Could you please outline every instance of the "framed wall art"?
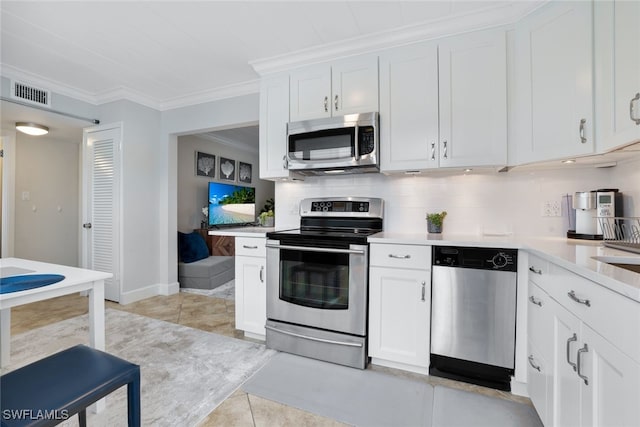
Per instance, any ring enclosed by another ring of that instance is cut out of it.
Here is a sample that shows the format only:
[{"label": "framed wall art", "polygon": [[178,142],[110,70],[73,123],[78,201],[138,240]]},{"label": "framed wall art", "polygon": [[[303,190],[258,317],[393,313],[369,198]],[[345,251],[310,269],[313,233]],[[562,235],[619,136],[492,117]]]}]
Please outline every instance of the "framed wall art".
[{"label": "framed wall art", "polygon": [[236,164],[235,160],[230,159],[222,157],[220,157],[219,170],[219,180],[235,181],[236,169]]},{"label": "framed wall art", "polygon": [[211,154],[196,151],[196,175],[211,178],[215,178],[216,162],[216,156]]},{"label": "framed wall art", "polygon": [[252,179],[252,165],[244,162],[238,161],[238,181],[244,183],[251,183]]}]

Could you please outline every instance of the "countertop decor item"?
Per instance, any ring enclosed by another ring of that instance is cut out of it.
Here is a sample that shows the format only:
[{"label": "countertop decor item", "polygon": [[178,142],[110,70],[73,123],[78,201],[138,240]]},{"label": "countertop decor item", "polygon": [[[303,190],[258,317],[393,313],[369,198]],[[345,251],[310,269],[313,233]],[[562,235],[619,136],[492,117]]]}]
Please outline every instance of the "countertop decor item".
[{"label": "countertop decor item", "polygon": [[428,230],[428,233],[441,233],[442,231],[443,221],[447,214],[446,210],[439,213],[427,213],[426,217]]},{"label": "countertop decor item", "polygon": [[273,210],[269,210],[261,213],[258,218],[261,226],[269,227],[273,227],[274,225],[274,214]]}]

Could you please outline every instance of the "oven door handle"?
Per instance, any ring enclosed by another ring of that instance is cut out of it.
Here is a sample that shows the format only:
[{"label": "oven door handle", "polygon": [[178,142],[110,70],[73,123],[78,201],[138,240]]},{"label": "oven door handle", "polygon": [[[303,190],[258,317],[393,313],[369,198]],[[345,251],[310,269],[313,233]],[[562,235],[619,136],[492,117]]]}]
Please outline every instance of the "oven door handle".
[{"label": "oven door handle", "polygon": [[354,254],[365,255],[365,250],[351,249],[324,248],[310,247],[300,246],[280,245],[267,243],[266,247],[270,248],[290,250],[295,250],[315,252],[335,253],[348,254]]},{"label": "oven door handle", "polygon": [[355,343],[340,341],[331,340],[308,336],[287,331],[282,330],[268,325],[264,325],[266,329],[279,333],[296,337],[319,342],[339,345],[355,347],[361,347],[364,345],[361,343]]}]

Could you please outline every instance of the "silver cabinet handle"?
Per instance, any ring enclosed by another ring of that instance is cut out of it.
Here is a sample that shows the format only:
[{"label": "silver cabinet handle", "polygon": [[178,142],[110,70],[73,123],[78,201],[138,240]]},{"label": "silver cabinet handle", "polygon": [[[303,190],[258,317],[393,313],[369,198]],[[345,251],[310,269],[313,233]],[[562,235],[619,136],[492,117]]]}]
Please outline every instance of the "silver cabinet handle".
[{"label": "silver cabinet handle", "polygon": [[542,270],[536,270],[532,265],[530,268],[529,266],[529,271],[530,271],[536,274],[542,275]]},{"label": "silver cabinet handle", "polygon": [[338,111],[338,107],[339,103],[338,104],[339,99],[338,95],[335,95],[334,102],[335,111]]},{"label": "silver cabinet handle", "polygon": [[261,283],[264,283],[264,268],[266,267],[262,266],[261,265],[259,276]]},{"label": "silver cabinet handle", "polygon": [[426,301],[425,297],[426,291],[426,282],[424,281],[422,281],[421,286],[422,284],[421,295],[421,301],[424,302]]},{"label": "silver cabinet handle", "polygon": [[446,160],[448,158],[447,149],[447,140],[443,141],[443,156]]},{"label": "silver cabinet handle", "polygon": [[268,248],[303,251],[312,252],[330,253],[351,254],[364,255],[366,250],[352,249],[338,249],[334,248],[312,247],[297,246],[285,245],[273,244],[267,243],[265,246]]},{"label": "silver cabinet handle", "polygon": [[533,355],[529,355],[528,358],[529,363],[532,367],[533,368],[539,372],[541,372],[541,370],[540,366],[535,364]]},{"label": "silver cabinet handle", "polygon": [[530,296],[529,299],[534,305],[538,305],[538,306],[542,307],[542,302],[538,300],[536,300],[534,296]]},{"label": "silver cabinet handle", "polygon": [[296,337],[313,341],[325,343],[345,346],[354,347],[363,347],[363,344],[331,340],[319,338],[309,336],[295,333],[283,330],[267,325],[265,325],[265,329],[282,334]]},{"label": "silver cabinet handle", "polygon": [[587,307],[591,307],[590,300],[586,299],[581,299],[576,296],[575,291],[571,290],[567,295],[573,300],[578,303],[586,305]]},{"label": "silver cabinet handle", "polygon": [[577,369],[577,365],[571,362],[570,359],[570,346],[571,342],[573,342],[577,341],[577,335],[574,333],[572,337],[567,340],[566,347],[566,355],[567,363],[571,366],[572,366],[574,371],[578,370]]},{"label": "silver cabinet handle", "polygon": [[283,169],[288,169],[288,160],[286,155],[284,155],[283,158]]},{"label": "silver cabinet handle", "polygon": [[328,105],[329,99],[328,101],[328,96],[325,96],[324,99],[324,111],[327,112],[328,112]]},{"label": "silver cabinet handle", "polygon": [[630,119],[635,122],[636,125],[640,125],[640,118],[635,118],[634,111],[634,102],[640,100],[640,93],[636,93],[635,97],[633,97],[630,101],[630,105],[629,109]]},{"label": "silver cabinet handle", "polygon": [[579,349],[577,353],[577,375],[584,381],[585,385],[588,385],[588,377],[582,374],[581,369],[581,357],[582,353],[584,353],[588,352],[588,346],[585,342],[583,348]]},{"label": "silver cabinet handle", "polygon": [[390,254],[388,256],[389,258],[402,259],[409,259],[412,257],[408,254],[406,255],[402,255]]},{"label": "silver cabinet handle", "polygon": [[435,160],[435,144],[436,146],[435,142],[432,142],[431,145],[431,160]]},{"label": "silver cabinet handle", "polygon": [[587,138],[585,136],[585,129],[586,119],[582,119],[580,120],[579,131],[580,139],[583,144],[587,142]]},{"label": "silver cabinet handle", "polygon": [[259,246],[255,246],[243,245],[243,248],[248,249],[257,249],[258,247]]}]

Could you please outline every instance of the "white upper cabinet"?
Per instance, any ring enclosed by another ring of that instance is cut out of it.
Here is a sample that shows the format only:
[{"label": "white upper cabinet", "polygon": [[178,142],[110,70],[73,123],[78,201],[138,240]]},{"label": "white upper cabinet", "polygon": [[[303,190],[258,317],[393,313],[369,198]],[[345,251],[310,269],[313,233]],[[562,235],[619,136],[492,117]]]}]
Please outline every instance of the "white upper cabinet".
[{"label": "white upper cabinet", "polygon": [[260,79],[260,109],[259,132],[259,147],[260,179],[290,178],[290,173],[286,167],[287,133],[287,124],[289,120],[289,74]]},{"label": "white upper cabinet", "polygon": [[593,119],[592,60],[593,56],[592,29],[592,3],[588,1],[550,3],[516,24],[515,61],[516,112],[516,158],[518,163],[557,159],[594,153]]},{"label": "white upper cabinet", "polygon": [[378,112],[378,67],[377,56],[366,56],[336,62],[329,65],[323,64],[292,71],[290,77],[290,121],[296,121],[335,116],[355,113]]},{"label": "white upper cabinet", "polygon": [[596,146],[598,151],[602,152],[640,140],[640,1],[601,1],[594,4],[595,58],[595,72]]},{"label": "white upper cabinet", "polygon": [[440,134],[439,161],[440,167],[457,167],[507,165],[507,121],[506,36],[504,30],[490,30],[444,39],[439,46],[439,88]]},{"label": "white upper cabinet", "polygon": [[395,49],[380,54],[380,134],[381,172],[396,172],[438,168],[439,125],[438,106],[438,52],[436,43],[422,43]]},{"label": "white upper cabinet", "polygon": [[504,30],[492,30],[472,33],[443,40],[439,42],[422,43],[388,51],[380,55],[380,106],[381,172],[394,172],[430,169],[444,167],[505,166],[507,158],[506,42]]}]

